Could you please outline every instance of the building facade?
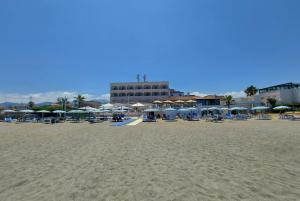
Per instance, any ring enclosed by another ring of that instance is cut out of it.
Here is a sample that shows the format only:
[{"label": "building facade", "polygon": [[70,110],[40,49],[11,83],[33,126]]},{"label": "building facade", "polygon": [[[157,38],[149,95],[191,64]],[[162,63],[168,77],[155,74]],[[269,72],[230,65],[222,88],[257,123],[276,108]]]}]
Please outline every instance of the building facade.
[{"label": "building facade", "polygon": [[268,98],[273,98],[277,100],[277,103],[282,104],[291,104],[300,103],[300,84],[298,83],[286,83],[284,84],[276,85],[260,89],[258,95],[255,96],[257,102],[265,103],[266,105]]},{"label": "building facade", "polygon": [[146,81],[144,82],[127,82],[111,83],[110,86],[110,102],[113,103],[137,103],[135,102],[150,103],[154,101],[154,100],[158,100],[166,98],[170,96],[170,93],[169,82],[165,81],[157,82],[150,82]]}]

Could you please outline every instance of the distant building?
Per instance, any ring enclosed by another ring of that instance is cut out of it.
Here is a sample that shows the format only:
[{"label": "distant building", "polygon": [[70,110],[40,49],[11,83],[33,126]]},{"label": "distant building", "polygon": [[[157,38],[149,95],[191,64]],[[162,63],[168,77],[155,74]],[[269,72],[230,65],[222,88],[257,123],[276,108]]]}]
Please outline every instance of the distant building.
[{"label": "distant building", "polygon": [[256,101],[258,102],[265,103],[266,105],[268,97],[269,98],[273,98],[277,100],[277,103],[282,104],[287,104],[300,103],[300,84],[298,83],[286,83],[284,84],[276,85],[264,88],[259,89],[259,91],[258,95],[255,96]]},{"label": "distant building", "polygon": [[186,95],[182,96],[171,96],[163,100],[169,100],[174,102],[178,100],[186,101],[191,100],[192,100],[196,101],[196,105],[199,107],[207,107],[218,106],[222,106],[225,104],[224,97],[225,96],[210,95],[202,97],[193,95]]},{"label": "distant building", "polygon": [[113,103],[137,103],[135,102],[150,103],[154,101],[154,100],[158,100],[169,97],[170,93],[169,82],[165,81],[157,82],[149,82],[144,79],[144,82],[125,82],[111,83],[110,86],[110,102]]},{"label": "distant building", "polygon": [[184,96],[184,92],[178,91],[174,89],[170,89],[170,96],[175,97],[179,97]]}]

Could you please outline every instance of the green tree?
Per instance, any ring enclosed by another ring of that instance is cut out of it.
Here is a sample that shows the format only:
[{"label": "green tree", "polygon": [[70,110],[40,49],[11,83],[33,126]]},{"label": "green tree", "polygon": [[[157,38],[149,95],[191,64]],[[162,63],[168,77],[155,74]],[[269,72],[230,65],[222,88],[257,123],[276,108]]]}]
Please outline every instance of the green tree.
[{"label": "green tree", "polygon": [[67,105],[69,104],[68,99],[67,97],[58,97],[57,99],[57,103],[61,105],[63,110],[66,110]]},{"label": "green tree", "polygon": [[251,85],[252,86],[247,87],[244,92],[248,95],[246,96],[252,96],[256,94],[258,90],[255,86]]},{"label": "green tree", "polygon": [[228,95],[224,96],[227,107],[230,108],[231,103],[232,105],[233,97],[230,95],[226,96]]},{"label": "green tree", "polygon": [[85,100],[85,97],[79,94],[77,97],[73,97],[76,99],[78,107],[79,109],[81,107]]},{"label": "green tree", "polygon": [[267,99],[268,105],[269,103],[272,107],[272,108],[276,106],[276,104],[277,100],[274,98],[269,98]]},{"label": "green tree", "polygon": [[32,101],[29,101],[27,105],[29,109],[32,109],[35,105],[36,104]]}]

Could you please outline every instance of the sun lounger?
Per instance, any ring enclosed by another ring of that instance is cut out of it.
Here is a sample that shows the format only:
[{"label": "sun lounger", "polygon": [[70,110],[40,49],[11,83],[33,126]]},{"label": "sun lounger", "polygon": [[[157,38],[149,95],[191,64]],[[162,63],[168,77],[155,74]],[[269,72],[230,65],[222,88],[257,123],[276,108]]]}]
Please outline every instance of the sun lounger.
[{"label": "sun lounger", "polygon": [[300,122],[300,116],[296,115],[292,115],[294,116],[290,119],[294,121],[295,121],[299,120]]},{"label": "sun lounger", "polygon": [[257,120],[271,120],[272,119],[271,115],[265,114],[260,114],[262,115],[258,115]]}]

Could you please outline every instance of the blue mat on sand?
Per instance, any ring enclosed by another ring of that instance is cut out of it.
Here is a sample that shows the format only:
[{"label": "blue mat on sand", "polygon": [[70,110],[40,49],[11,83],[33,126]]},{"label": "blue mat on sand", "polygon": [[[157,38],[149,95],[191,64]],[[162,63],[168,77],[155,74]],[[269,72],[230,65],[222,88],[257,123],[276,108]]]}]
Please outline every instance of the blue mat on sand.
[{"label": "blue mat on sand", "polygon": [[125,125],[134,121],[136,119],[129,118],[129,119],[122,122],[118,122],[111,125],[112,126],[121,126]]}]

